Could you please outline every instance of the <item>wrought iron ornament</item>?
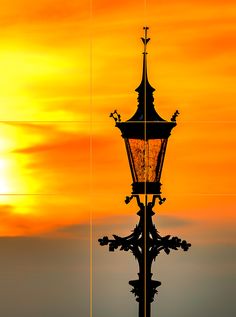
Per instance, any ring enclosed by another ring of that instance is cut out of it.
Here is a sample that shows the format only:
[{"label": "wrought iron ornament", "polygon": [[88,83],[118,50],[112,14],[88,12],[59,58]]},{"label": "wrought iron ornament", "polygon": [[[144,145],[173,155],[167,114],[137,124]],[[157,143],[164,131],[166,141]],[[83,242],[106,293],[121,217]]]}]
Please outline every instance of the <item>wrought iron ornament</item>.
[{"label": "wrought iron ornament", "polygon": [[[144,27],[144,37],[141,38],[144,45],[143,60],[143,70],[141,83],[136,90],[138,93],[138,108],[134,115],[128,120],[122,123],[120,114],[116,110],[109,115],[115,120],[116,125],[120,130],[124,139],[133,180],[132,189],[132,195],[126,197],[125,202],[127,204],[135,197],[139,208],[137,214],[140,218],[138,223],[131,234],[125,237],[120,237],[114,234],[112,240],[106,236],[98,240],[101,246],[109,245],[109,251],[121,250],[132,252],[139,264],[139,278],[128,282],[133,287],[131,291],[135,296],[139,304],[139,317],[151,317],[151,305],[157,292],[157,288],[161,285],[160,281],[152,280],[151,266],[162,250],[167,254],[172,250],[176,250],[181,249],[186,252],[192,244],[177,237],[172,237],[169,235],[162,237],[157,230],[152,219],[154,213],[153,209],[157,198],[160,205],[164,203],[166,199],[161,197],[161,185],[160,180],[168,139],[172,130],[176,125],[176,119],[179,114],[178,109],[173,115],[170,121],[163,120],[155,110],[154,103],[153,92],[156,90],[149,84],[147,76],[147,66],[146,51],[147,43],[151,40],[147,36],[148,27]],[[141,202],[140,195],[142,194],[145,202]],[[148,201],[148,195],[152,196],[150,201]]]},{"label": "wrought iron ornament", "polygon": [[[153,215],[155,215],[153,208],[155,204],[155,196],[152,202],[149,202],[146,207],[140,200],[139,196],[135,196],[137,200],[137,203],[140,209],[137,213],[140,219],[138,224],[130,235],[125,237],[120,237],[116,235],[113,235],[113,239],[110,239],[106,236],[98,240],[101,246],[108,245],[111,252],[116,250],[131,251],[138,262],[140,268],[139,277],[142,277],[143,257],[144,237],[143,235],[144,231],[144,217],[146,216],[147,231],[146,234],[147,238],[146,242],[147,256],[147,267],[151,278],[151,268],[153,261],[155,261],[160,252],[163,251],[167,254],[169,254],[171,250],[177,250],[180,248],[184,251],[188,251],[191,244],[177,237],[172,237],[169,235],[162,237],[158,232],[152,220]],[[139,303],[142,293],[143,287],[142,282],[142,278],[137,279],[128,283],[134,287],[132,291],[136,297],[136,299]],[[154,301],[154,296],[157,292],[157,287],[161,285],[161,282],[150,279],[147,286],[151,291],[148,300],[150,303]]]}]

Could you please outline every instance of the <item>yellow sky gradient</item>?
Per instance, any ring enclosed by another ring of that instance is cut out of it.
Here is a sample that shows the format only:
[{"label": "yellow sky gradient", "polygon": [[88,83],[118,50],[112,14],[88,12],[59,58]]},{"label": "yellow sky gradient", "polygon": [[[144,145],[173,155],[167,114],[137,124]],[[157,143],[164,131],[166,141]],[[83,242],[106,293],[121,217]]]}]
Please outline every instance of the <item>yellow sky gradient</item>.
[{"label": "yellow sky gradient", "polygon": [[3,3],[0,15],[1,24],[0,65],[2,72],[0,87],[0,210],[1,219],[0,236],[49,234],[64,226],[89,222],[89,215],[92,209],[94,224],[104,221],[116,221],[116,216],[135,214],[135,205],[127,207],[123,204],[124,197],[131,192],[131,177],[122,138],[109,117],[110,112],[117,108],[125,121],[133,114],[137,105],[137,94],[133,91],[140,84],[142,64],[142,44],[140,40],[143,25],[149,25],[151,41],[148,47],[148,71],[150,84],[157,89],[154,94],[156,108],[162,117],[169,120],[177,108],[181,113],[169,141],[162,177],[163,193],[169,200],[159,209],[160,213],[197,221],[202,218],[206,226],[214,225],[235,221],[234,208],[236,201],[235,166],[236,157],[235,82],[236,67],[235,62],[235,24],[236,6],[233,1],[167,1],[146,1],[146,11],[144,1],[69,1],[42,0],[38,4],[23,0]]}]

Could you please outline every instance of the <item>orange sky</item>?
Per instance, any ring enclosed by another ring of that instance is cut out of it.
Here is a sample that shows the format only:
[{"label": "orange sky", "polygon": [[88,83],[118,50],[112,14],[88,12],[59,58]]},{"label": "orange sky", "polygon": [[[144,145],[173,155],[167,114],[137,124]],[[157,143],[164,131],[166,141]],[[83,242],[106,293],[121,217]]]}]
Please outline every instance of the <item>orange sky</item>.
[{"label": "orange sky", "polygon": [[[143,25],[147,24],[150,28],[151,41],[148,48],[148,69],[150,84],[157,89],[154,95],[156,108],[165,119],[169,119],[177,108],[181,114],[169,142],[162,176],[163,194],[169,199],[159,210],[161,214],[202,222],[202,228],[214,226],[216,232],[222,224],[229,225],[235,220],[236,186],[235,179],[236,143],[235,104],[236,100],[234,80],[236,72],[235,53],[236,6],[233,1],[155,1],[147,1],[146,14],[144,1],[66,1],[45,0],[35,3],[24,0],[14,2],[3,2],[0,14],[0,63],[2,71],[0,90],[0,194],[1,236],[54,234],[58,228],[79,223],[87,223],[92,210],[94,224],[104,221],[119,221],[119,215],[126,216],[135,214],[135,205],[125,206],[123,200],[131,191],[131,178],[122,138],[109,117],[111,111],[118,109],[125,121],[135,112],[137,103],[135,89],[141,80],[142,46],[140,39]],[[198,227],[190,226],[192,234]]]}]

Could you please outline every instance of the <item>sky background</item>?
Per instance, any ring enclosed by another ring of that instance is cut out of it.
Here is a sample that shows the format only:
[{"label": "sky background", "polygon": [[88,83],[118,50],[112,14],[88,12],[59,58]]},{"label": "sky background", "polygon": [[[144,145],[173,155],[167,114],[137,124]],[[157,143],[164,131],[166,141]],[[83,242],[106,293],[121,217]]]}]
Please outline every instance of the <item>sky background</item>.
[{"label": "sky background", "polygon": [[[0,24],[0,65],[2,72],[0,83],[0,290],[0,315],[6,317],[74,317],[137,316],[137,306],[127,281],[137,278],[138,267],[131,254],[119,252],[109,253],[107,248],[98,246],[97,239],[105,235],[128,235],[138,221],[136,202],[125,205],[124,198],[131,193],[131,177],[121,134],[108,114],[116,108],[126,121],[135,111],[137,106],[137,95],[134,91],[141,81],[143,25],[148,25],[151,40],[148,46],[148,74],[150,83],[156,90],[154,94],[156,108],[162,117],[169,120],[177,108],[181,112],[169,141],[162,176],[162,191],[167,200],[162,206],[156,206],[154,219],[161,235],[169,234],[176,235],[192,243],[192,247],[187,253],[179,252],[159,256],[153,267],[154,278],[162,281],[157,300],[153,306],[153,316],[168,317],[192,316],[232,317],[236,314],[235,301],[235,255],[236,157],[235,58],[236,4],[230,0],[220,0],[142,1],[73,0],[69,1],[42,0],[37,3],[27,0],[9,2],[1,1]],[[93,276],[92,284],[90,280],[91,267]]]}]

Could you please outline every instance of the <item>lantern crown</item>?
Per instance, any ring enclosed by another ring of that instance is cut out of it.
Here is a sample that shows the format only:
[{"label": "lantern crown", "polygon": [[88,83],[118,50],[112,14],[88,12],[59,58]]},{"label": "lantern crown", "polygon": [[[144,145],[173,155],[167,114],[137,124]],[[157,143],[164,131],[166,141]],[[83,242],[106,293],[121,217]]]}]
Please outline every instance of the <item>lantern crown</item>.
[{"label": "lantern crown", "polygon": [[140,84],[135,90],[138,94],[138,106],[136,111],[132,117],[125,122],[121,122],[120,119],[116,121],[116,126],[121,130],[123,138],[148,139],[152,139],[163,138],[167,139],[170,135],[172,129],[176,124],[175,120],[176,116],[172,117],[171,121],[167,121],[162,118],[156,111],[154,105],[154,100],[153,93],[155,90],[150,84],[148,80],[147,69],[147,45],[150,40],[147,36],[148,27],[144,27],[144,35],[141,39],[144,45],[143,58],[142,79]]}]

